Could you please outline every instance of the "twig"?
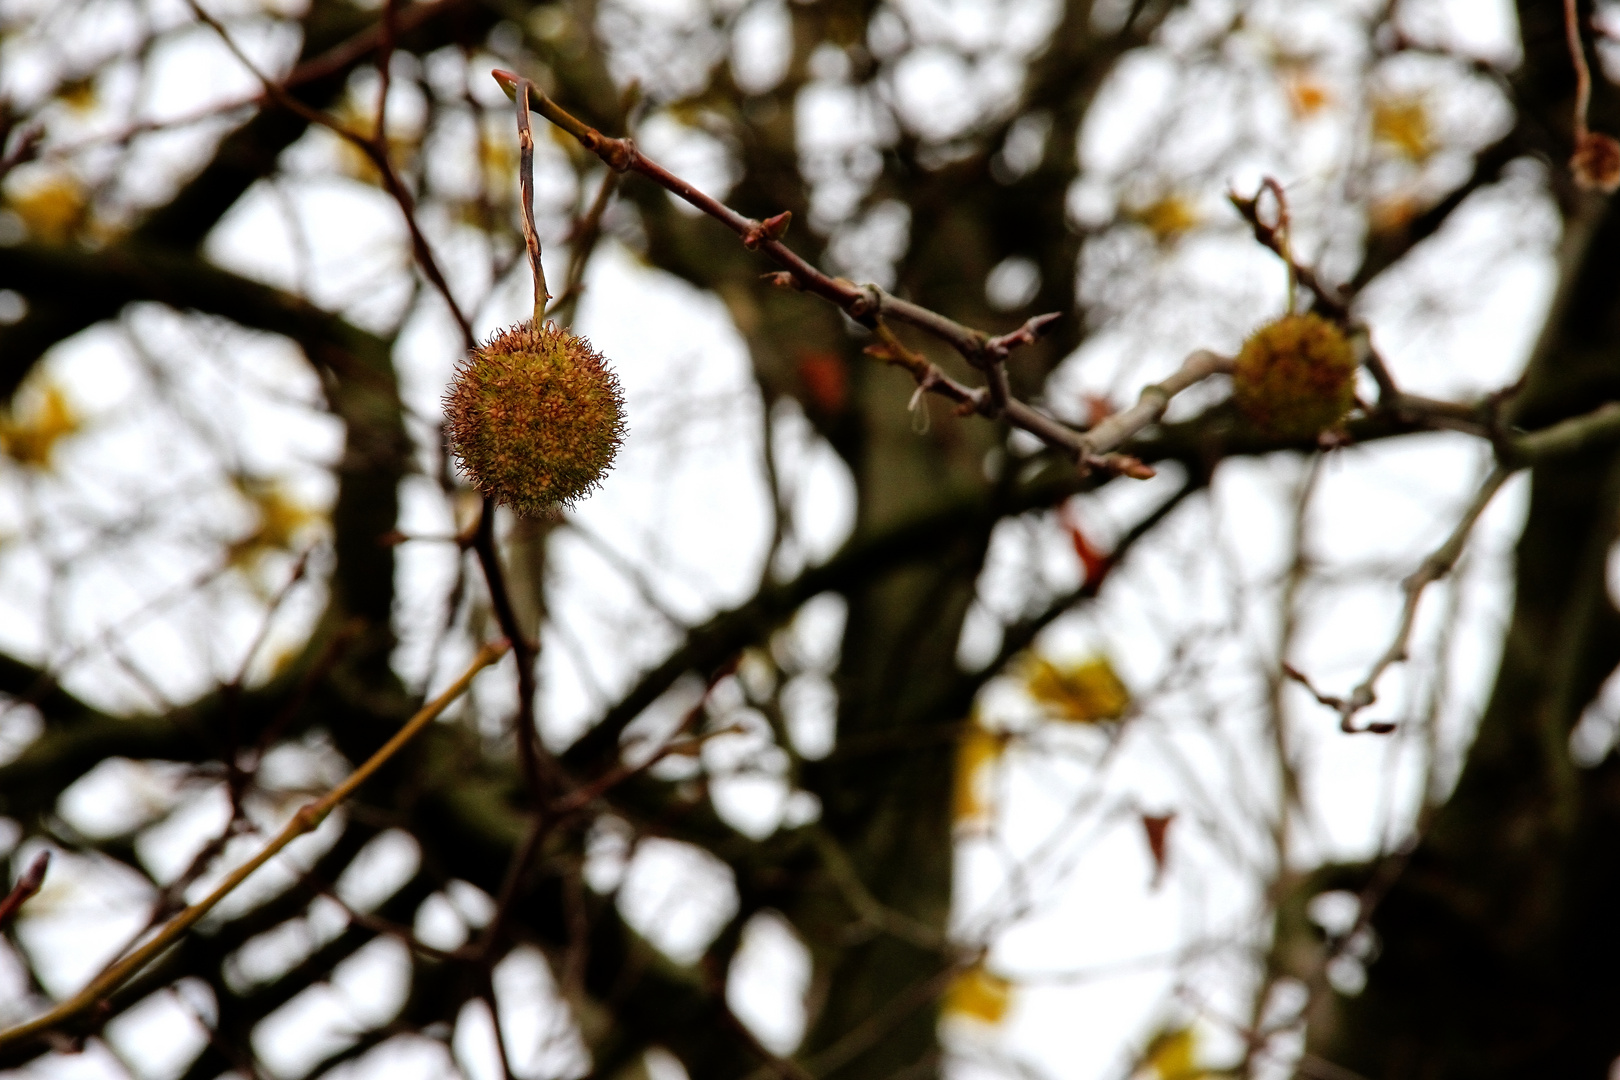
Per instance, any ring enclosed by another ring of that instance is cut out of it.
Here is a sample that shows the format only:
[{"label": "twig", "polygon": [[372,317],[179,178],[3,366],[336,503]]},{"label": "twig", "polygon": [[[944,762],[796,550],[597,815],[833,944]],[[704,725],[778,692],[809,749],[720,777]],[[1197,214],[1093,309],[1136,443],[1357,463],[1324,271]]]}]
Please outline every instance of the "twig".
[{"label": "twig", "polygon": [[[1292,313],[1294,283],[1304,286],[1314,297],[1316,304],[1339,321],[1347,320],[1349,313],[1348,305],[1340,292],[1325,285],[1311,268],[1300,264],[1293,258],[1287,206],[1281,185],[1274,178],[1266,177],[1253,197],[1245,197],[1231,190],[1227,198],[1249,224],[1257,241],[1284,260],[1290,275],[1290,313]],[[1265,223],[1259,211],[1260,196],[1269,190],[1279,205],[1279,220],[1274,224]]]},{"label": "twig", "polygon": [[66,1021],[97,1008],[104,999],[175,942],[256,871],[296,839],[316,829],[334,809],[347,799],[466,690],[476,675],[504,655],[508,644],[503,641],[483,646],[466,671],[440,695],[410,718],[393,737],[326,795],[303,806],[265,847],[230,873],[208,896],[183,910],[149,940],[109,968],[71,998],[37,1018],[0,1033],[0,1051],[46,1033]]},{"label": "twig", "polygon": [[436,961],[445,962],[466,958],[466,950],[445,950],[426,944],[417,937],[412,928],[374,914],[354,908],[332,888],[328,887],[320,890],[319,895],[338,906],[349,920],[359,926],[380,935],[394,938],[417,954]]},{"label": "twig", "polygon": [[493,972],[489,964],[480,972],[481,978],[480,996],[490,1014],[491,1028],[502,1072],[502,1080],[514,1080],[514,1076],[502,1020],[500,1016],[493,984]]},{"label": "twig", "polygon": [[982,954],[965,954],[933,975],[914,983],[898,996],[877,1009],[864,1021],[849,1031],[840,1039],[811,1056],[806,1064],[813,1075],[824,1075],[834,1072],[886,1036],[911,1013],[942,996],[956,977],[982,960]]},{"label": "twig", "polygon": [[[87,149],[103,145],[124,146],[140,135],[186,127],[242,110],[264,106],[273,96],[262,88],[258,93],[238,97],[172,118],[135,122],[115,131],[88,136],[76,142],[55,144],[46,154],[51,158],[68,157]],[[379,21],[325,52],[294,67],[277,85],[287,91],[342,72],[381,47],[384,28]],[[467,5],[470,0],[432,0],[413,4],[395,18],[395,35],[413,31],[448,10]]]},{"label": "twig", "polygon": [[302,709],[316,687],[336,666],[342,659],[344,654],[366,631],[366,622],[356,615],[338,627],[305,672],[282,708],[262,729],[253,752],[253,763],[261,762],[264,754]]},{"label": "twig", "polygon": [[533,309],[533,325],[538,330],[544,321],[546,306],[551,297],[547,287],[542,260],[542,254],[533,212],[534,184],[533,176],[534,146],[528,109],[525,104],[531,84],[527,79],[520,78],[516,117],[520,151],[520,202],[523,233],[533,279],[534,300]]},{"label": "twig", "polygon": [[607,169],[591,206],[583,218],[576,222],[569,235],[570,257],[563,290],[554,302],[548,315],[562,325],[571,322],[574,309],[583,290],[583,277],[587,262],[600,236],[603,217],[622,175],[611,169]]},{"label": "twig", "polygon": [[1137,404],[1108,417],[1081,437],[1081,461],[1098,467],[1132,476],[1147,477],[1154,475],[1153,470],[1135,459],[1115,452],[1124,442],[1161,418],[1177,394],[1215,374],[1231,374],[1234,359],[1201,349],[1190,354],[1179,369],[1161,382],[1142,388]]},{"label": "twig", "polygon": [[1011,351],[1018,346],[1034,343],[1042,337],[1050,326],[1061,318],[1061,313],[1052,312],[1032,317],[1016,331],[988,339],[981,350],[979,365],[985,373],[993,411],[987,415],[998,416],[1011,405],[1011,394],[1005,363]]},{"label": "twig", "polygon": [[235,674],[221,689],[225,705],[227,757],[224,763],[228,777],[228,788],[231,799],[233,820],[240,816],[242,795],[247,777],[241,766],[240,741],[241,695],[251,664],[264,645],[282,607],[292,592],[304,579],[314,549],[313,544],[301,553],[289,577],[268,604],[255,636],[245,651]]},{"label": "twig", "polygon": [[1620,438],[1620,403],[1610,401],[1584,415],[1568,419],[1536,432],[1519,436],[1508,445],[1506,455],[1512,465],[1536,464],[1548,459],[1578,452]]},{"label": "twig", "polygon": [[197,0],[187,0],[189,6],[198,19],[215,31],[230,52],[261,84],[267,97],[312,124],[326,128],[361,151],[378,171],[384,188],[400,207],[411,239],[414,257],[426,277],[445,301],[462,334],[467,349],[476,348],[477,340],[470,322],[452,293],[417,219],[414,199],[394,168],[386,146],[353,131],[326,114],[305,104],[263,73],[239,47],[223,25],[203,8]]},{"label": "twig", "polygon": [[573,791],[553,804],[549,809],[558,816],[565,816],[583,809],[615,787],[650,768],[667,757],[693,754],[707,741],[721,735],[743,733],[743,729],[734,725],[695,735],[687,736],[708,704],[714,689],[724,677],[733,673],[740,658],[739,654],[711,674],[703,694],[654,752],[645,759],[634,763],[621,763],[590,783]]},{"label": "twig", "polygon": [[1396,632],[1390,644],[1374,663],[1365,678],[1352,691],[1348,698],[1340,698],[1318,691],[1305,675],[1288,665],[1283,666],[1284,673],[1301,684],[1322,704],[1339,712],[1343,732],[1386,734],[1396,729],[1393,723],[1381,722],[1355,727],[1354,716],[1376,701],[1375,683],[1390,666],[1407,659],[1409,642],[1420,600],[1427,587],[1443,577],[1453,569],[1478,519],[1508,477],[1515,471],[1511,466],[1497,465],[1485,480],[1446,541],[1428,556],[1418,568],[1401,583],[1405,598]]},{"label": "twig", "polygon": [[376,121],[372,140],[379,145],[386,146],[386,125],[387,103],[391,87],[391,63],[397,35],[397,0],[385,0],[380,26],[380,31],[377,63],[380,77]]},{"label": "twig", "polygon": [[1588,112],[1591,93],[1591,77],[1580,32],[1576,0],[1564,0],[1565,27],[1570,52],[1576,76],[1576,93],[1573,114],[1573,125],[1577,147],[1584,142],[1588,134]]},{"label": "twig", "polygon": [[[1273,178],[1265,177],[1253,197],[1243,197],[1234,191],[1227,193],[1230,201],[1250,226],[1256,241],[1284,260],[1289,276],[1288,312],[1295,312],[1295,284],[1304,286],[1314,297],[1314,306],[1326,312],[1335,321],[1343,325],[1359,355],[1360,363],[1366,368],[1379,388],[1378,407],[1400,418],[1418,419],[1437,427],[1459,430],[1485,438],[1490,433],[1469,408],[1401,392],[1383,359],[1374,346],[1366,326],[1352,316],[1344,290],[1327,286],[1313,270],[1295,260],[1292,249],[1291,220],[1282,186]],[[1260,214],[1260,197],[1269,191],[1279,204],[1278,222],[1269,225]]]},{"label": "twig", "polygon": [[240,664],[229,685],[240,687],[245,683],[251,664],[267,640],[275,619],[291,593],[305,579],[310,559],[315,550],[315,545],[310,545],[300,553],[288,579],[271,599],[255,636],[244,653]]},{"label": "twig", "polygon": [[870,892],[847,853],[834,837],[819,826],[811,826],[810,836],[823,864],[846,901],[862,922],[926,950],[940,952],[947,948],[948,942],[944,934],[925,923],[884,904]]},{"label": "twig", "polygon": [[671,755],[688,753],[715,735],[733,733],[738,729],[728,728],[687,739],[679,738],[694,725],[708,701],[710,694],[721,678],[735,669],[734,661],[713,674],[703,696],[692,707],[659,749],[637,765],[619,764],[590,784],[573,790],[554,803],[540,802],[508,865],[490,922],[483,928],[479,942],[470,952],[476,961],[488,966],[500,942],[523,877],[543,842],[569,815],[585,808],[608,791]]},{"label": "twig", "polygon": [[51,854],[49,850],[40,852],[32,861],[7,895],[0,902],[0,931],[7,927],[15,917],[22,904],[39,892],[49,865]]},{"label": "twig", "polygon": [[485,497],[473,545],[489,590],[493,610],[502,632],[512,644],[518,677],[518,715],[515,733],[523,775],[537,806],[544,804],[547,794],[541,768],[541,750],[535,718],[534,701],[537,690],[534,669],[539,649],[519,624],[496,545],[494,529],[497,508],[493,499]]},{"label": "twig", "polygon": [[[861,285],[823,273],[781,242],[792,218],[787,211],[760,222],[738,213],[641,154],[630,139],[612,139],[572,115],[536,87],[528,83],[528,106],[591,150],[616,172],[638,172],[731,229],[750,250],[759,250],[786,269],[766,277],[773,284],[815,294],[841,308],[850,318],[878,334],[881,345],[899,356],[910,350],[894,350],[895,338],[879,329],[884,317],[913,326],[952,346],[973,366],[986,372],[988,387],[972,389],[948,379],[926,361],[896,360],[911,371],[924,391],[952,398],[963,410],[1001,418],[1071,456],[1086,470],[1098,468],[1141,476],[1143,467],[1132,459],[1086,454],[1087,446],[1079,433],[1008,394],[1002,364],[1012,349],[1035,340],[1060,316],[1054,313],[1035,317],[1011,334],[994,337],[914,303],[897,298],[873,284]],[[519,76],[499,69],[491,73],[506,93],[519,101]]]},{"label": "twig", "polygon": [[0,180],[19,165],[31,160],[37,155],[45,133],[44,125],[37,121],[27,124],[17,131],[12,149],[0,158]]}]

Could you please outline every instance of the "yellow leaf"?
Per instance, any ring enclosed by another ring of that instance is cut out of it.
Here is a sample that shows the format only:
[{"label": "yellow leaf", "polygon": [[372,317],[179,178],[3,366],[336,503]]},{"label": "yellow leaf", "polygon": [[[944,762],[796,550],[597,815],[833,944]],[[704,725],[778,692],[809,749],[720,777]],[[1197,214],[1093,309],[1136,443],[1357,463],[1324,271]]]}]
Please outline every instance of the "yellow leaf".
[{"label": "yellow leaf", "polygon": [[230,545],[227,550],[227,561],[234,567],[245,568],[267,553],[278,551],[292,551],[304,540],[309,530],[322,519],[318,512],[302,504],[282,484],[246,478],[238,482],[238,490],[252,505],[259,519],[253,530]]},{"label": "yellow leaf", "polygon": [[957,977],[952,983],[945,997],[944,1010],[950,1014],[969,1018],[987,1024],[999,1024],[1005,1017],[1010,1007],[1013,986],[1010,981],[985,969],[982,965],[976,965]]},{"label": "yellow leaf", "polygon": [[985,729],[974,719],[959,744],[956,767],[953,816],[958,823],[972,822],[987,817],[992,807],[985,791],[989,783],[989,772],[1003,752],[1006,742],[1005,737]]},{"label": "yellow leaf", "polygon": [[1392,96],[1378,99],[1373,104],[1372,124],[1374,137],[1408,159],[1419,162],[1428,158],[1436,148],[1428,108],[1419,96]]},{"label": "yellow leaf", "polygon": [[1188,1027],[1163,1031],[1151,1040],[1143,1056],[1144,1066],[1149,1069],[1161,1080],[1197,1080],[1207,1074],[1195,1065],[1196,1041],[1194,1031]]},{"label": "yellow leaf", "polygon": [[87,112],[94,108],[98,101],[93,76],[86,76],[60,84],[55,96],[70,108],[77,112]]},{"label": "yellow leaf", "polygon": [[1121,719],[1130,704],[1129,692],[1106,657],[1095,657],[1072,664],[1060,666],[1036,655],[1031,655],[1026,665],[1026,686],[1028,693],[1056,719],[1072,723],[1092,723]]},{"label": "yellow leaf", "polygon": [[286,644],[277,648],[271,654],[266,665],[267,678],[273,679],[286,671],[289,667],[302,653],[302,647],[297,644]]},{"label": "yellow leaf", "polygon": [[457,200],[449,204],[452,218],[458,223],[482,230],[492,230],[495,226],[490,206],[475,200]]},{"label": "yellow leaf", "polygon": [[56,173],[10,196],[7,201],[32,235],[45,243],[60,244],[72,238],[83,224],[88,206],[88,198],[83,188],[75,178],[65,173]]},{"label": "yellow leaf", "polygon": [[[349,140],[340,136],[338,169],[346,175],[369,185],[380,185],[382,176],[369,154]],[[376,124],[375,101],[365,104],[349,98],[337,109],[337,117],[343,129],[368,141],[373,140]],[[385,139],[388,160],[397,169],[409,162],[419,148],[420,139],[417,135],[393,130],[391,123]]]},{"label": "yellow leaf", "polygon": [[82,424],[62,390],[53,383],[46,383],[38,393],[26,395],[32,399],[20,408],[15,401],[11,415],[0,419],[0,450],[21,465],[43,470],[49,469],[54,448],[60,440],[77,432]]},{"label": "yellow leaf", "polygon": [[514,142],[485,133],[480,137],[479,158],[488,187],[492,193],[504,193],[515,182],[519,159],[518,147]]},{"label": "yellow leaf", "polygon": [[1128,212],[1128,217],[1149,229],[1160,243],[1172,242],[1202,223],[1203,217],[1189,197],[1172,193],[1151,203]]},{"label": "yellow leaf", "polygon": [[1283,81],[1290,107],[1296,118],[1304,119],[1316,114],[1332,103],[1332,94],[1324,83],[1308,67],[1293,65],[1283,71]]}]

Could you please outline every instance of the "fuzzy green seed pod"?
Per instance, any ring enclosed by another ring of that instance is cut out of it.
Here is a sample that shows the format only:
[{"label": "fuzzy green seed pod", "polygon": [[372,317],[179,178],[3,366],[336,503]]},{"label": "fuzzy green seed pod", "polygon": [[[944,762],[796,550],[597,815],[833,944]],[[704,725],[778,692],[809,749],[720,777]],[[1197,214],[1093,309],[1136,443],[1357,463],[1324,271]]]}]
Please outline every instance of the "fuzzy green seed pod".
[{"label": "fuzzy green seed pod", "polygon": [[1284,316],[1258,329],[1245,342],[1233,369],[1233,396],[1240,413],[1261,432],[1284,439],[1309,439],[1342,422],[1354,403],[1354,384],[1357,365],[1351,345],[1337,325],[1314,314]]},{"label": "fuzzy green seed pod", "polygon": [[626,432],[623,396],[617,378],[587,340],[549,322],[537,330],[531,323],[503,330],[460,362],[444,402],[450,441],[465,476],[476,489],[524,517],[538,516],[571,504],[594,489],[610,467]]}]

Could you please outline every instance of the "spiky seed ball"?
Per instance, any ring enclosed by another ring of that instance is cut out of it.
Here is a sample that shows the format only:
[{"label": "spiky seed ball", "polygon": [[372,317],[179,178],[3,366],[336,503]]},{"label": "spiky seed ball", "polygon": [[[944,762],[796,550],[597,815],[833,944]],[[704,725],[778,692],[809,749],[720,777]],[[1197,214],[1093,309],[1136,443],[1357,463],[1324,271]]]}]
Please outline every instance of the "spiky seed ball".
[{"label": "spiky seed ball", "polygon": [[1612,193],[1620,188],[1620,141],[1606,134],[1595,132],[1586,132],[1582,136],[1570,161],[1570,168],[1578,186],[1584,189]]},{"label": "spiky seed ball", "polygon": [[539,329],[527,324],[503,330],[460,362],[444,402],[451,444],[465,476],[476,489],[524,517],[533,517],[572,503],[595,488],[610,466],[626,432],[623,397],[617,378],[587,340],[549,322]]},{"label": "spiky seed ball", "polygon": [[1314,314],[1285,316],[1258,329],[1245,341],[1233,371],[1234,400],[1241,413],[1261,432],[1285,439],[1308,439],[1336,425],[1347,415],[1354,402],[1354,383],[1357,364],[1351,345],[1337,325]]}]

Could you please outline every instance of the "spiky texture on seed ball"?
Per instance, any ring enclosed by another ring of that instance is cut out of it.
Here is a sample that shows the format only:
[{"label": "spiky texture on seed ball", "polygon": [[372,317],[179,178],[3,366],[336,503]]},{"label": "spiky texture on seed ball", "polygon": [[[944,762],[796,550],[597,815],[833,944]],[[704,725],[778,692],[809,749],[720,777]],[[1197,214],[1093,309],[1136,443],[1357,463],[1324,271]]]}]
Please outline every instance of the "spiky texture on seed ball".
[{"label": "spiky texture on seed ball", "polygon": [[1314,314],[1284,316],[1258,329],[1245,341],[1233,371],[1234,400],[1241,413],[1261,432],[1284,439],[1308,439],[1340,423],[1354,404],[1354,383],[1357,364],[1351,345],[1337,325]]},{"label": "spiky texture on seed ball", "polygon": [[595,488],[610,467],[625,434],[624,405],[619,381],[587,340],[549,322],[539,329],[527,324],[503,330],[460,362],[444,402],[451,444],[465,476],[476,489],[524,517],[533,517],[570,504]]}]

